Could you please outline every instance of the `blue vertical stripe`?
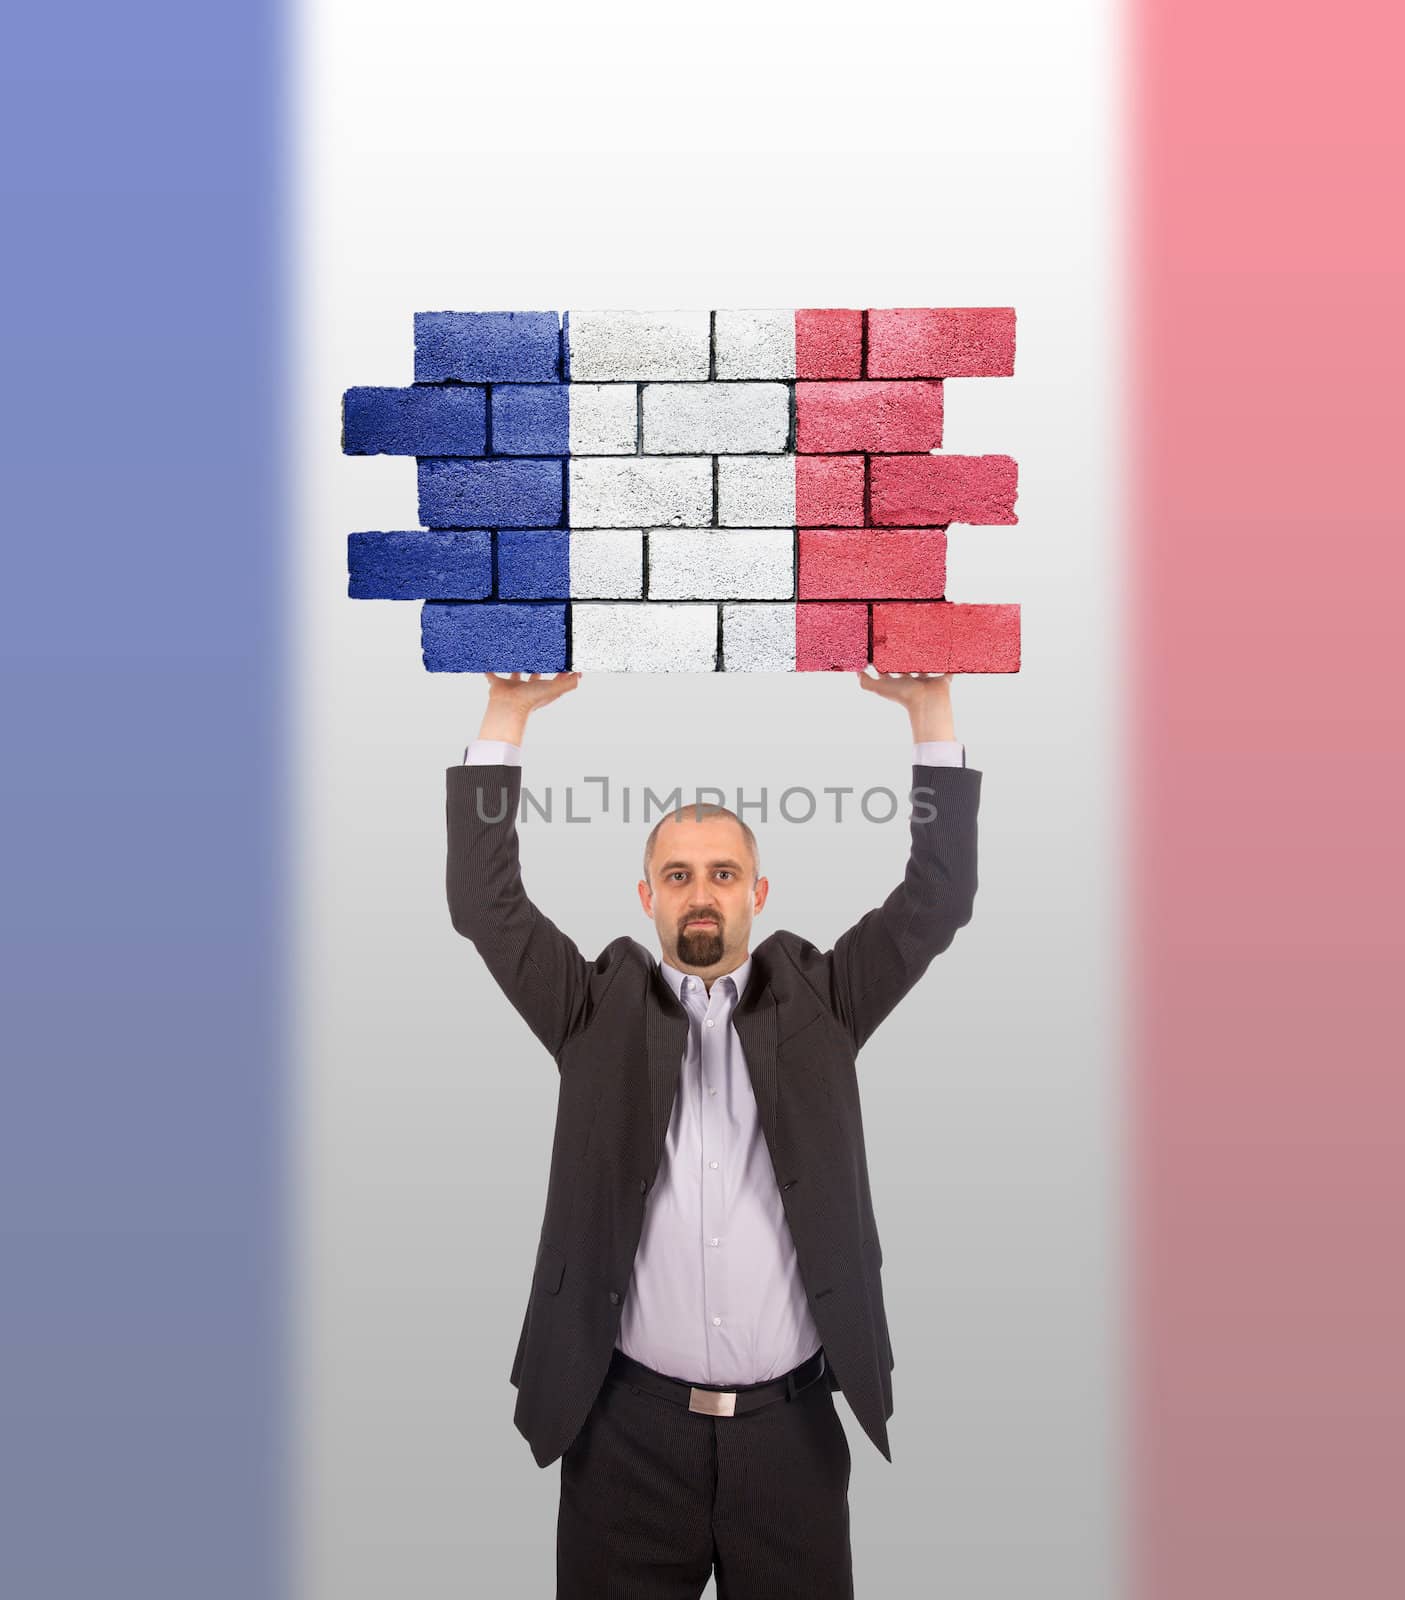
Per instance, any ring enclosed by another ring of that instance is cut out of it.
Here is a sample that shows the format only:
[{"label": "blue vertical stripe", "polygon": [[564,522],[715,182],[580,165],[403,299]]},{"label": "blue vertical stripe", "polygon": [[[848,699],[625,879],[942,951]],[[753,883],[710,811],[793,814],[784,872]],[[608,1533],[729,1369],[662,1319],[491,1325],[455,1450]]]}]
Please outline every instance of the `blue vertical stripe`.
[{"label": "blue vertical stripe", "polygon": [[267,0],[200,4],[25,7],[9,23],[0,96],[4,133],[3,427],[6,554],[0,634],[6,709],[0,1010],[5,1018],[5,1093],[0,1138],[0,1594],[37,1600],[274,1600],[286,1592],[283,1344],[285,933],[282,602],[286,531],[280,477],[280,20]]}]

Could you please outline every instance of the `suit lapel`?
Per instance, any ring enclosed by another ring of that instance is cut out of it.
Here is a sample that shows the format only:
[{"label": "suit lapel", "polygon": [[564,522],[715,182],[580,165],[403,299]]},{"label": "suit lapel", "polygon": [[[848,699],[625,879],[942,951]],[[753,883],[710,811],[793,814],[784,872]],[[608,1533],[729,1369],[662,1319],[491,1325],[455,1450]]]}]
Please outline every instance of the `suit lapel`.
[{"label": "suit lapel", "polygon": [[689,1022],[685,1009],[669,987],[656,960],[651,959],[651,980],[647,994],[645,1027],[651,1106],[651,1171],[656,1170],[662,1151],[677,1090],[682,1059],[687,1046]]},{"label": "suit lapel", "polygon": [[774,1152],[776,1140],[778,1083],[777,1010],[774,994],[768,981],[753,965],[751,979],[733,1014],[733,1022],[741,1039],[768,1149]]}]

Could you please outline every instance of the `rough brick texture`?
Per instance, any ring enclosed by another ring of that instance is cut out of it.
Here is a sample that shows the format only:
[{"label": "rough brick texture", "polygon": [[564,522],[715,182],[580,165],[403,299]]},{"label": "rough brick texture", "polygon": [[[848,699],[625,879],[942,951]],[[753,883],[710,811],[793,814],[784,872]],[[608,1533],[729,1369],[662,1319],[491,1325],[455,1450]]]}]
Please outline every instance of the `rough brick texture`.
[{"label": "rough brick texture", "polygon": [[619,527],[659,525],[692,526],[711,522],[714,475],[710,458],[572,458],[569,464],[570,517],[572,527]]},{"label": "rough brick texture", "polygon": [[492,592],[492,535],[486,530],[359,532],[348,536],[349,597],[361,599],[470,599],[486,597]]},{"label": "rough brick texture", "polygon": [[873,605],[873,664],[879,671],[980,672],[1015,672],[1020,667],[1020,617],[1018,605],[927,604],[895,602]]},{"label": "rough brick texture", "polygon": [[427,670],[853,671],[872,661],[883,671],[1013,672],[1020,667],[1019,606],[952,602],[946,597],[947,547],[954,526],[1014,524],[1019,471],[1011,457],[943,454],[944,406],[959,402],[961,380],[1013,372],[1015,317],[1010,307],[748,309],[420,312],[414,318],[414,384],[347,389],[342,402],[343,452],[415,457],[421,530],[348,536],[348,596],[421,601],[422,652]]},{"label": "rough brick texture", "polygon": [[523,599],[570,599],[569,533],[564,530],[525,529],[502,529],[496,535],[497,557],[497,595],[502,598]]},{"label": "rough brick texture", "polygon": [[570,381],[659,380],[702,381],[710,376],[711,314],[705,311],[645,312],[604,310],[566,313],[565,340]]},{"label": "rough brick texture", "polygon": [[832,382],[797,382],[796,391],[797,448],[801,453],[860,452],[926,452],[942,444],[942,386],[932,382]]},{"label": "rough brick texture", "polygon": [[797,472],[794,456],[783,454],[768,456],[731,456],[720,458],[717,463],[718,521],[721,525],[739,527],[791,527],[795,522]]},{"label": "rough brick texture", "polygon": [[825,310],[799,310],[795,313],[796,333],[796,376],[802,379],[857,379],[862,377],[863,329],[864,313],[857,310],[829,309]]},{"label": "rough brick texture", "polygon": [[799,534],[799,598],[940,598],[944,595],[946,575],[946,535],[942,530],[802,529]]},{"label": "rough brick texture", "polygon": [[869,608],[865,603],[842,602],[803,602],[796,605],[796,671],[862,670],[869,662]]},{"label": "rough brick texture", "polygon": [[836,456],[800,456],[795,459],[796,524],[800,527],[861,527],[865,522],[865,458],[858,455]]},{"label": "rough brick texture", "polygon": [[647,453],[719,454],[784,451],[789,430],[790,397],[786,386],[779,383],[730,382],[726,383],[648,384],[643,388],[643,450]]},{"label": "rough brick texture", "polygon": [[427,601],[422,608],[421,629],[423,662],[428,671],[478,672],[489,671],[561,671],[566,669],[566,604]]},{"label": "rough brick texture", "polygon": [[635,384],[617,383],[593,384],[574,382],[566,387],[569,398],[569,450],[572,455],[631,454],[636,453],[638,430],[638,390]]},{"label": "rough brick texture", "polygon": [[873,457],[870,469],[870,504],[873,525],[943,526],[952,523],[989,525],[1016,524],[1017,465],[1008,456],[912,456]]},{"label": "rough brick texture", "polygon": [[716,604],[626,602],[616,605],[586,602],[572,604],[572,667],[581,670],[641,671],[711,671],[716,669],[718,613]]},{"label": "rough brick texture", "polygon": [[415,381],[435,383],[452,381],[468,383],[505,382],[529,383],[561,380],[561,332],[556,312],[428,312],[415,315]]},{"label": "rough brick texture", "polygon": [[718,310],[715,314],[715,376],[719,379],[787,379],[796,376],[796,334],[794,313],[789,310]]},{"label": "rough brick texture", "polygon": [[868,312],[868,350],[867,377],[878,378],[1009,376],[1014,372],[1015,338],[1015,314],[1013,308],[876,309]]},{"label": "rough brick texture", "polygon": [[481,387],[455,386],[451,387],[352,388],[343,397],[343,452],[354,455],[381,454],[477,457],[486,450],[486,391]]},{"label": "rough brick texture", "polygon": [[796,644],[795,605],[785,603],[755,602],[751,603],[727,603],[722,606],[722,666],[724,671],[751,671],[790,672],[795,670]]},{"label": "rough brick texture", "polygon": [[[568,385],[495,385],[491,391],[492,445],[495,454],[522,456],[564,456],[568,449]],[[418,454],[439,454],[448,452],[422,451]]]},{"label": "rough brick texture", "polygon": [[660,529],[648,533],[648,595],[649,599],[728,598],[788,598],[794,595],[794,550],[792,529]]},{"label": "rough brick texture", "polygon": [[419,458],[418,467],[420,521],[427,528],[466,527],[550,527],[559,525],[562,518],[562,466],[558,460],[509,460],[469,461],[441,458]]},{"label": "rough brick texture", "polygon": [[575,598],[641,598],[643,591],[643,533],[637,529],[575,529],[569,535],[570,593]]}]

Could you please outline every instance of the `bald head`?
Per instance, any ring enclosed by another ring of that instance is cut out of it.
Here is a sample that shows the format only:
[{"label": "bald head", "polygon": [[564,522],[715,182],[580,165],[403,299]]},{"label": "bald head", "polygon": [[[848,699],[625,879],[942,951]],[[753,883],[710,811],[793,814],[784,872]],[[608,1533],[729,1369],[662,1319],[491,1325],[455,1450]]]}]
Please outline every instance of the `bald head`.
[{"label": "bald head", "polygon": [[708,822],[715,818],[729,819],[735,829],[715,828],[709,830],[714,838],[729,831],[737,832],[742,861],[747,862],[752,882],[759,876],[759,847],[753,830],[730,809],[720,805],[705,802],[697,805],[687,805],[677,810],[665,812],[651,830],[644,846],[643,871],[646,882],[653,884],[651,868],[661,835],[668,839],[678,836],[676,830]]}]

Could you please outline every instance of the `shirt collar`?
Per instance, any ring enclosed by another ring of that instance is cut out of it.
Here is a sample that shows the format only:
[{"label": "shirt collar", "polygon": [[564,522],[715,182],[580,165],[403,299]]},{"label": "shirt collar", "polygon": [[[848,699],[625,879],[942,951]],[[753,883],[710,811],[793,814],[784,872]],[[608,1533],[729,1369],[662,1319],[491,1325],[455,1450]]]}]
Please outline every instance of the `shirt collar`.
[{"label": "shirt collar", "polygon": [[[731,980],[734,986],[736,999],[739,1001],[745,989],[752,961],[749,954],[740,965],[713,983]],[[684,978],[697,975],[685,973],[661,959],[660,964],[664,976],[676,997],[681,1001],[681,991]]]}]

